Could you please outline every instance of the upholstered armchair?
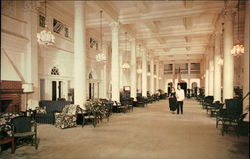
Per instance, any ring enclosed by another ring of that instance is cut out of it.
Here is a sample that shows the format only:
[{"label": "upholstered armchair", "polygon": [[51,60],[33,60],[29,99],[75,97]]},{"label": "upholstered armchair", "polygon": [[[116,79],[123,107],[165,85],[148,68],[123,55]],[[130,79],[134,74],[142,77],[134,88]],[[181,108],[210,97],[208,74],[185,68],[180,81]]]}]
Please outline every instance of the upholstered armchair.
[{"label": "upholstered armchair", "polygon": [[77,122],[77,113],[83,112],[82,111],[82,109],[77,105],[69,104],[71,105],[66,105],[63,109],[61,113],[56,113],[55,116],[55,126],[59,128],[63,128],[61,129],[72,127],[76,127],[77,125],[76,120]]}]

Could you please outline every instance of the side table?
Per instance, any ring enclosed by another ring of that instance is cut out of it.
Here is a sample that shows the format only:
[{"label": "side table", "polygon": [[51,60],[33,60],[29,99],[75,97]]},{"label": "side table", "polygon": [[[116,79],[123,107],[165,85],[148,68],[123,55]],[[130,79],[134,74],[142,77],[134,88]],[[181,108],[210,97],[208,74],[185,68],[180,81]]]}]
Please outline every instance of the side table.
[{"label": "side table", "polygon": [[0,146],[4,144],[10,143],[11,141],[11,153],[14,153],[15,149],[14,151],[14,139],[10,137],[6,137],[0,140]]}]

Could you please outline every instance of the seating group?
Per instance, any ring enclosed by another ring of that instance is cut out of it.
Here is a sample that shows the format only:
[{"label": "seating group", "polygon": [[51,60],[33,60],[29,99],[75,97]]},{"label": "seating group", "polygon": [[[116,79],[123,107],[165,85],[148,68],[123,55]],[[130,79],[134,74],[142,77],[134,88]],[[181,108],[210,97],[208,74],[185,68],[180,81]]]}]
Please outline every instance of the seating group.
[{"label": "seating group", "polygon": [[243,113],[242,107],[243,107],[241,98],[226,99],[224,104],[219,101],[214,101],[214,97],[212,96],[204,96],[204,94],[199,94],[196,98],[197,101],[201,104],[203,109],[205,109],[208,115],[209,113],[210,117],[215,117],[216,121],[215,126],[216,124],[216,128],[220,128],[221,134],[223,137],[225,133],[233,132],[232,131],[239,137],[242,133],[241,130],[243,130],[243,119],[246,117],[247,113]]},{"label": "seating group", "polygon": [[34,110],[28,110],[19,114],[6,115],[0,115],[0,129],[5,128],[4,129],[9,140],[5,140],[14,143],[12,147],[14,153],[16,148],[30,142],[37,150],[39,142],[37,134],[37,124],[51,124],[58,128],[64,129],[67,128],[76,127],[79,123],[83,126],[90,123],[95,127],[99,124],[101,124],[105,118],[108,122],[110,117],[113,113],[125,113],[133,111],[133,107],[145,107],[147,104],[155,102],[165,98],[163,95],[153,94],[146,97],[138,96],[135,101],[134,98],[121,98],[120,101],[113,101],[106,99],[98,99],[88,100],[85,105],[85,110],[78,105],[73,104],[69,101],[61,100],[53,101],[43,100],[39,102],[39,106]]}]

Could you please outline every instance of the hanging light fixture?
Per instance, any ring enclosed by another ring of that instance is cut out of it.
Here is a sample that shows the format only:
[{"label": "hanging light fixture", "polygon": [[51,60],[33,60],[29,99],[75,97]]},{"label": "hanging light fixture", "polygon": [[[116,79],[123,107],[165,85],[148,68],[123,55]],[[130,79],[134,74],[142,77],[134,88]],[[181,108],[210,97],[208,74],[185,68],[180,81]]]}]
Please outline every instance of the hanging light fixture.
[{"label": "hanging light fixture", "polygon": [[123,63],[122,68],[125,69],[129,69],[130,67],[129,62],[128,64],[127,53],[128,53],[127,48],[127,32],[125,32],[125,63]]},{"label": "hanging light fixture", "polygon": [[103,11],[101,9],[100,11],[100,48],[99,52],[96,56],[96,60],[99,62],[103,62],[106,61],[106,56],[103,52],[102,47],[102,15]]},{"label": "hanging light fixture", "polygon": [[55,42],[55,37],[51,32],[46,24],[47,18],[47,13],[46,2],[47,4],[46,0],[45,1],[45,29],[43,30],[39,33],[37,33],[37,40],[39,44],[44,45],[53,45]]},{"label": "hanging light fixture", "polygon": [[241,43],[240,45],[240,41],[239,38],[240,40],[239,33],[239,20],[240,6],[240,0],[238,2],[238,37],[237,44],[233,46],[232,50],[231,48],[231,53],[232,55],[237,57],[243,55],[244,53],[244,47]]}]

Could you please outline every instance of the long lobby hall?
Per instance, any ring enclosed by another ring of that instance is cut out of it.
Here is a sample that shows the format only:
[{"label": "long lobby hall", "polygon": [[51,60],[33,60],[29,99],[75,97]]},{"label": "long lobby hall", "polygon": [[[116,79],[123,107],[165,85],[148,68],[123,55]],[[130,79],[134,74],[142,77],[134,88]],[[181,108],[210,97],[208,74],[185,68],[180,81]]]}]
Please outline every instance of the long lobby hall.
[{"label": "long lobby hall", "polygon": [[[249,48],[250,0],[147,0],[143,1],[103,0],[1,0],[0,107],[0,159],[12,159],[56,159],[60,158],[71,159],[186,159],[249,159]],[[182,115],[182,106],[184,110]]]},{"label": "long lobby hall", "polygon": [[184,115],[172,114],[169,110],[168,100],[162,100],[154,104],[150,104],[144,108],[135,108],[133,112],[117,114],[113,115],[109,122],[104,121],[104,123],[99,125],[94,129],[92,125],[88,125],[83,128],[79,127],[72,129],[61,130],[51,125],[39,125],[39,135],[41,142],[38,150],[34,152],[33,147],[29,146],[22,147],[18,149],[14,156],[8,153],[3,154],[0,158],[5,159],[11,158],[14,159],[36,159],[61,158],[68,159],[72,158],[77,159],[122,159],[126,158],[131,159],[192,159],[196,158],[209,159],[213,158],[224,159],[247,159],[249,154],[249,142],[247,136],[242,136],[238,138],[233,134],[222,136],[219,129],[215,129],[215,119],[210,117],[197,101],[193,99],[186,99],[184,105]]}]

